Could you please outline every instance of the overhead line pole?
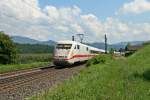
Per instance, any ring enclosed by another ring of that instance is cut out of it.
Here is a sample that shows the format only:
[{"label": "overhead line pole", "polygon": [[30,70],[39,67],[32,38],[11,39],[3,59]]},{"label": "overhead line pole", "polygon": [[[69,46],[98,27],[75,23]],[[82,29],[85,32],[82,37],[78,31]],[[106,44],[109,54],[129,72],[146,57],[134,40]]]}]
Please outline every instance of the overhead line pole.
[{"label": "overhead line pole", "polygon": [[79,38],[81,43],[83,43],[84,34],[77,34],[77,35]]},{"label": "overhead line pole", "polygon": [[107,54],[107,37],[105,33],[105,54]]},{"label": "overhead line pole", "polygon": [[75,41],[75,36],[72,36],[72,41]]}]

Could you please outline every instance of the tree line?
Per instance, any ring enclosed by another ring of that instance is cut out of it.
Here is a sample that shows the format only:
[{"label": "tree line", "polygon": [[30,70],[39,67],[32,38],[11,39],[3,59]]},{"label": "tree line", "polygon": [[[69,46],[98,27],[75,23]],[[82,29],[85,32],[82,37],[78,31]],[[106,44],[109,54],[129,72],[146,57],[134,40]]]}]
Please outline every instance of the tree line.
[{"label": "tree line", "polygon": [[45,45],[37,44],[17,44],[19,43],[16,44],[17,52],[21,54],[24,54],[29,53],[27,54],[31,53],[29,54],[35,53],[33,54],[38,53],[52,53],[54,48],[54,46]]}]

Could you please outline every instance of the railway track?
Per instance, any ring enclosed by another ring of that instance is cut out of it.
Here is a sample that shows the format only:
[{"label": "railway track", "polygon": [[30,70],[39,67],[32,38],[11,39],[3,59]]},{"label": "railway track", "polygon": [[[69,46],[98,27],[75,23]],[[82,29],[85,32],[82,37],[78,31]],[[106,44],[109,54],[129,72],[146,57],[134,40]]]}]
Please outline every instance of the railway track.
[{"label": "railway track", "polygon": [[[58,82],[58,83],[62,81],[79,72],[80,69],[83,68],[83,65],[79,65],[79,66],[69,68],[57,69],[53,68],[55,67],[47,67],[33,70],[29,72],[19,73],[18,75],[18,73],[3,75],[0,80],[0,98],[3,98],[0,100],[21,100],[26,97],[33,95],[35,93],[37,93],[42,90],[48,89],[45,87],[50,87]],[[30,89],[33,89],[32,93],[30,93]],[[41,89],[36,89],[36,88],[40,88]],[[37,90],[39,91],[35,91],[36,90]],[[43,89],[44,88],[46,89]]]},{"label": "railway track", "polygon": [[41,71],[43,69],[48,69],[53,67],[55,66],[50,65],[46,67],[42,67],[36,68],[28,69],[17,71],[4,73],[0,74],[0,80],[4,79],[18,76],[25,75],[36,72]]},{"label": "railway track", "polygon": [[[42,72],[31,73],[29,76],[28,74],[25,78],[25,74],[22,78],[21,76],[22,79],[18,79],[20,80],[16,79],[12,81],[9,79],[7,79],[2,82],[0,82],[1,83],[0,86],[0,93],[3,92],[9,91],[13,89],[15,89],[21,86],[28,84],[30,82],[32,82],[40,79],[43,78],[47,77],[47,76],[51,74],[49,73],[43,73],[46,71],[40,71]],[[48,72],[53,71],[54,71],[54,69],[50,68],[52,69]]]}]

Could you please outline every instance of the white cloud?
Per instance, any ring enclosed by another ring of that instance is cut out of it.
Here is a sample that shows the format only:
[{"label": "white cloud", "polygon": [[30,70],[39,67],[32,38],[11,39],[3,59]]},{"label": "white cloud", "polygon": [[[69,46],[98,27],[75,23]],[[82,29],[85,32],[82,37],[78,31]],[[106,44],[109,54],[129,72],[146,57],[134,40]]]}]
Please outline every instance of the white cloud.
[{"label": "white cloud", "polygon": [[102,35],[102,39],[104,34],[104,29],[103,25],[100,21],[96,16],[92,14],[87,14],[89,15],[82,15],[81,18],[84,24],[84,26],[85,24],[87,28],[88,26],[88,30],[89,28],[92,32],[94,36],[95,35],[101,37]]},{"label": "white cloud", "polygon": [[144,40],[149,40],[150,38],[150,30],[148,28],[150,27],[150,23],[133,23],[123,22],[118,19],[108,18],[106,22],[104,24],[105,28],[105,32],[106,32],[109,38],[110,43],[111,42],[124,41]]},{"label": "white cloud", "polygon": [[148,23],[144,23],[143,27],[143,31],[146,33],[150,33],[150,24]]},{"label": "white cloud", "polygon": [[49,6],[45,7],[44,11],[47,15],[48,16],[50,17],[48,19],[50,23],[54,21],[58,20],[60,15],[58,9],[56,7],[52,6]]},{"label": "white cloud", "polygon": [[58,36],[61,34],[63,39],[63,35],[66,36],[66,35],[62,33],[69,33],[73,31],[73,33],[81,32],[83,30],[82,29],[78,23],[77,20],[80,15],[80,8],[79,8],[76,6],[71,7],[67,7],[57,8],[53,6],[47,6],[43,9],[42,9],[39,7],[38,0],[10,0],[1,0],[0,5],[0,30],[2,30],[6,32],[11,35],[20,35],[33,38],[36,39],[44,40],[55,37],[54,34],[56,34],[58,35],[57,39],[61,38]]},{"label": "white cloud", "polygon": [[122,8],[120,8],[119,12],[116,13],[120,14],[124,14],[131,13],[138,14],[148,11],[150,11],[150,2],[147,0],[133,0],[132,2],[126,3],[124,4]]},{"label": "white cloud", "polygon": [[39,7],[38,0],[7,0],[1,0],[0,5],[0,30],[4,31],[8,34],[11,35],[17,35],[24,36],[40,40],[44,40],[51,39],[55,40],[66,39],[71,39],[71,36],[78,33],[84,33],[87,37],[88,42],[91,41],[97,41],[101,42],[104,41],[104,34],[107,33],[109,40],[110,43],[122,41],[141,40],[146,40],[150,39],[150,23],[138,23],[140,24],[123,22],[118,19],[115,19],[110,17],[106,19],[107,20],[103,22],[97,17],[93,14],[83,14],[83,13],[80,8],[76,6],[70,7],[57,7],[50,5],[46,6],[43,10]]},{"label": "white cloud", "polygon": [[36,0],[31,0],[29,3],[29,0],[1,0],[0,5],[0,11],[2,14],[6,14],[11,16],[14,17],[15,17],[21,20],[32,19],[37,18],[41,16],[42,16],[42,14],[39,7],[38,6],[38,1]]},{"label": "white cloud", "polygon": [[50,24],[51,23],[53,23],[53,26],[52,27],[56,28],[54,29],[62,30],[64,32],[69,32],[69,31],[74,33],[75,32],[83,32],[82,28],[80,27],[78,18],[80,17],[81,10],[77,6],[69,7],[61,8],[57,8],[53,6],[47,6],[44,10],[44,12],[48,14],[49,20],[49,21],[51,20]]},{"label": "white cloud", "polygon": [[[104,34],[107,34],[108,38],[108,42],[110,43],[114,43],[122,41],[132,41],[137,40],[135,41],[142,40],[149,40],[150,38],[150,23],[133,23],[123,22],[118,19],[117,19],[110,17],[107,18],[106,21],[102,22],[95,16],[91,14],[89,15],[85,15],[81,16],[82,19],[84,24],[86,25],[86,29],[90,29],[91,30],[87,30],[87,33],[91,35],[91,37],[89,37],[95,39],[95,41],[104,41]],[[91,32],[93,34],[90,34]],[[88,33],[89,31],[90,33]]]}]

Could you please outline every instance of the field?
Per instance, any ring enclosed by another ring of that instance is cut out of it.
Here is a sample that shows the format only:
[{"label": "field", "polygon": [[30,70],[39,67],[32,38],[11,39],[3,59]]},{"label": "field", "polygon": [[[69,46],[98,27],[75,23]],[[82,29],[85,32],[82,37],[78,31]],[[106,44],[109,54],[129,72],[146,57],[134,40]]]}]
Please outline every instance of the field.
[{"label": "field", "polygon": [[44,91],[42,94],[38,95],[32,97],[31,100],[150,100],[150,45],[144,48],[126,59],[122,59],[112,60],[107,62],[103,64],[98,64],[89,66],[86,70],[81,71],[80,75],[76,76],[69,80],[67,80],[62,84],[48,91]]},{"label": "field", "polygon": [[52,59],[52,54],[48,53],[43,53],[41,54],[19,54],[18,56],[17,63],[22,64],[28,63],[39,62],[50,62]]},{"label": "field", "polygon": [[52,54],[19,54],[17,60],[16,64],[4,65],[0,65],[0,73],[2,73],[16,71],[20,70],[33,68],[46,66],[50,64],[52,59]]}]

